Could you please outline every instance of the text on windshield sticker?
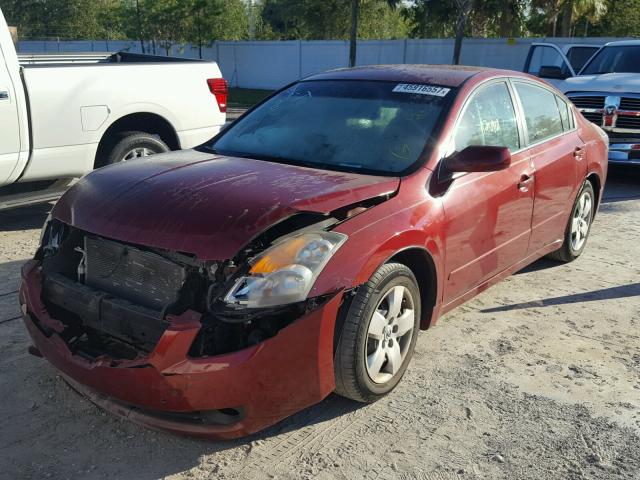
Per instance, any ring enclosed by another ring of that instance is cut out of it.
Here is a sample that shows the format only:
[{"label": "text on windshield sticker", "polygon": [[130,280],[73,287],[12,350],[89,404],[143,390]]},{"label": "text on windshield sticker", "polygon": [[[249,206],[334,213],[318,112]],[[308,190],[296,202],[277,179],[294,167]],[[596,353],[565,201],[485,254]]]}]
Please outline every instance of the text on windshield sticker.
[{"label": "text on windshield sticker", "polygon": [[450,90],[449,88],[439,87],[429,85],[413,84],[399,84],[394,87],[393,92],[400,93],[409,93],[442,97],[444,97]]}]

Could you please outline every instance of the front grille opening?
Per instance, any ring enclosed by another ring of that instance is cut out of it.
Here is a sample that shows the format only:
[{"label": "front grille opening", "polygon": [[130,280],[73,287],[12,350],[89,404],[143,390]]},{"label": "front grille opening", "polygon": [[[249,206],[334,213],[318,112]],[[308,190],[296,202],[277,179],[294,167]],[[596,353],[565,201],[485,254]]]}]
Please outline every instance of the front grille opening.
[{"label": "front grille opening", "polygon": [[584,117],[589,121],[598,125],[602,125],[602,114],[597,113],[593,112],[582,112]]},{"label": "front grille opening", "polygon": [[640,98],[624,97],[622,97],[620,104],[620,109],[625,110],[636,111],[640,111]]},{"label": "front grille opening", "polygon": [[636,129],[640,129],[640,117],[617,116],[616,127],[621,128]]},{"label": "front grille opening", "polygon": [[93,236],[86,236],[84,240],[85,247],[84,270],[85,284],[140,305],[160,311],[164,306],[175,303],[178,299],[179,292],[186,279],[187,273],[187,268],[159,255],[120,243]]},{"label": "front grille opening", "polygon": [[[195,259],[183,254],[157,253],[148,249],[114,241],[86,233],[54,220],[46,230],[43,245],[36,256],[43,264],[43,299],[52,316],[66,324],[65,339],[73,351],[94,358],[106,354],[115,359],[133,359],[152,350],[168,326],[167,314],[179,315],[188,309],[203,311],[206,297],[206,278],[201,265],[195,263]],[[184,259],[185,263],[175,261],[171,255]]]},{"label": "front grille opening", "polygon": [[599,109],[604,108],[605,98],[604,96],[569,96],[570,101],[578,108],[590,108]]}]

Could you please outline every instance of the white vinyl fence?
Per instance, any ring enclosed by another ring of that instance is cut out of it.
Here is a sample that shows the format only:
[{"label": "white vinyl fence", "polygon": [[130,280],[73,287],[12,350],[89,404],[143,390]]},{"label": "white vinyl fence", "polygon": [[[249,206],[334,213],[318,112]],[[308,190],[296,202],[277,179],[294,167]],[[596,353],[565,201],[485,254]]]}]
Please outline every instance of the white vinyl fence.
[{"label": "white vinyl fence", "polygon": [[[203,48],[203,59],[217,61],[225,77],[232,87],[264,89],[276,89],[305,76],[325,70],[347,66],[349,46],[347,41],[262,41],[216,42],[210,47]],[[358,41],[357,65],[414,63],[425,64],[450,64],[453,53],[454,39],[408,39],[402,40]],[[462,47],[461,64],[522,70],[530,44],[534,42],[552,42],[560,45],[571,44],[602,44],[617,38],[581,38],[465,39]],[[19,53],[89,52],[126,51],[141,53],[140,43],[136,41],[40,41],[28,40],[18,42]],[[198,58],[198,48],[190,45],[173,45],[169,55],[187,58]],[[156,54],[164,55],[166,50],[156,47]]]}]

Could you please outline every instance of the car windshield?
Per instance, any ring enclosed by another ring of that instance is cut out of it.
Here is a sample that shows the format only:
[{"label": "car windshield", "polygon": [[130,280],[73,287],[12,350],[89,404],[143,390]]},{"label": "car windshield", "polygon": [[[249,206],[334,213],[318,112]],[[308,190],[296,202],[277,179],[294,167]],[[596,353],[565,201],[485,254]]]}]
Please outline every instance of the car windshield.
[{"label": "car windshield", "polygon": [[431,85],[373,81],[343,81],[323,80],[300,82],[278,93],[234,124],[206,148],[225,155],[246,157],[333,170],[343,170],[386,175],[398,174],[410,168],[419,160],[443,110],[444,100],[453,95],[450,88]]},{"label": "car windshield", "polygon": [[582,71],[580,75],[588,75],[610,73],[640,73],[640,45],[636,46],[609,46],[602,49],[594,56]]}]

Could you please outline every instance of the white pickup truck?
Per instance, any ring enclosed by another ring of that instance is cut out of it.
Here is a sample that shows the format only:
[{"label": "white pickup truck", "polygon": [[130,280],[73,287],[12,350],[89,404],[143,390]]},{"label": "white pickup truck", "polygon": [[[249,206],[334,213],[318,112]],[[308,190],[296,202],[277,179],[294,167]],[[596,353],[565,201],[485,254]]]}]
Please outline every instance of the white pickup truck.
[{"label": "white pickup truck", "polygon": [[525,71],[546,79],[566,94],[587,119],[596,124],[606,131],[609,137],[609,164],[640,165],[640,40],[608,42],[594,53],[576,73],[570,61],[560,48],[552,44],[533,44],[525,63]]},{"label": "white pickup truck", "polygon": [[73,180],[100,166],[161,152],[194,147],[213,137],[225,123],[227,94],[227,86],[216,63],[122,53],[43,55],[18,57],[4,18],[0,10],[0,210],[22,205],[52,200],[61,194]]}]

